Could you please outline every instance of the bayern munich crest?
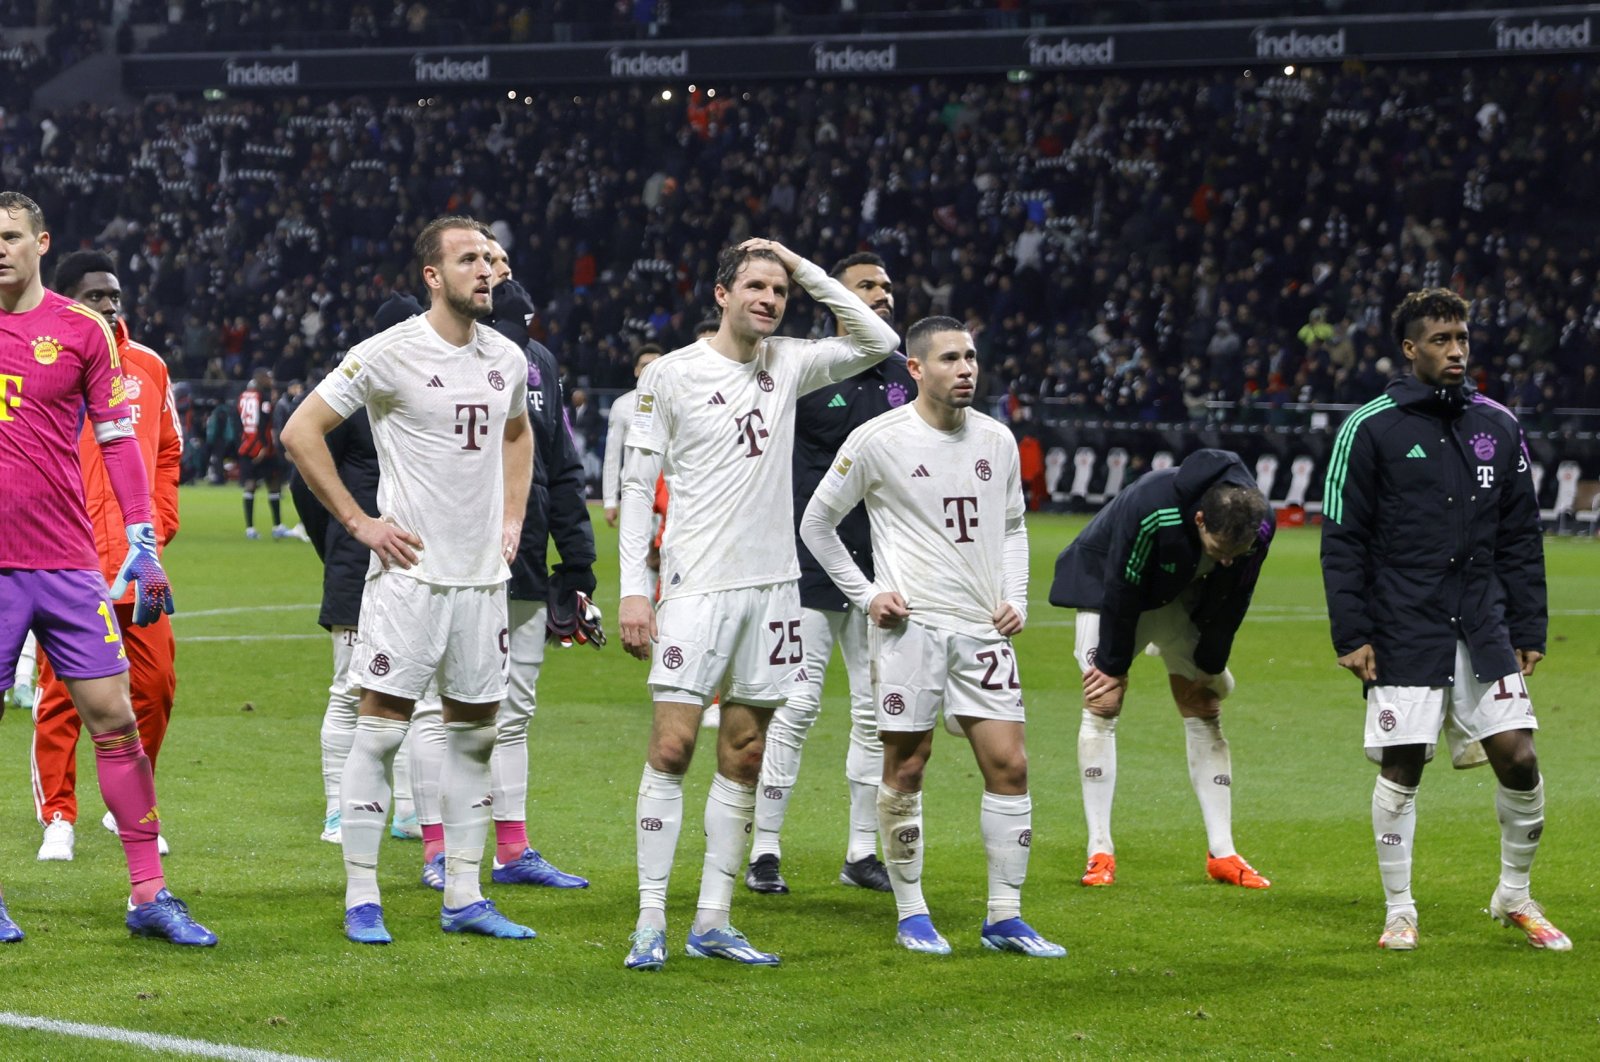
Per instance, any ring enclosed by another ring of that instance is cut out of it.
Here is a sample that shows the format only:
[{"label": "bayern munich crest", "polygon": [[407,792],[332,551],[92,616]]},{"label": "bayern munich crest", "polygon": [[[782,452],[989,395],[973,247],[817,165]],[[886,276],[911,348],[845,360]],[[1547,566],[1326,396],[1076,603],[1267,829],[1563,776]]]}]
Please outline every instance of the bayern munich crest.
[{"label": "bayern munich crest", "polygon": [[901,383],[897,381],[889,384],[886,390],[887,402],[891,408],[897,408],[905,404],[908,399],[908,389]]},{"label": "bayern munich crest", "polygon": [[975,473],[980,480],[987,481],[991,479],[992,475],[992,470],[991,466],[987,460],[979,459],[975,465]]},{"label": "bayern munich crest", "polygon": [[1478,433],[1471,438],[1470,444],[1474,454],[1480,461],[1489,462],[1494,458],[1497,448],[1497,443],[1494,437],[1487,433]]},{"label": "bayern munich crest", "polygon": [[1378,724],[1381,729],[1386,732],[1392,731],[1397,726],[1397,720],[1393,710],[1385,709],[1378,714]]},{"label": "bayern munich crest", "polygon": [[684,656],[680,648],[676,646],[670,646],[662,653],[662,662],[665,667],[669,669],[678,669],[684,664]]},{"label": "bayern munich crest", "polygon": [[759,388],[764,392],[773,392],[775,383],[771,375],[766,370],[760,370],[757,374],[757,383]]},{"label": "bayern munich crest", "polygon": [[899,842],[908,845],[913,843],[920,839],[921,832],[919,827],[913,826],[901,830],[896,836]]},{"label": "bayern munich crest", "polygon": [[896,716],[903,713],[905,709],[905,701],[901,694],[892,691],[883,698],[883,706],[885,713]]},{"label": "bayern munich crest", "polygon": [[497,391],[503,390],[505,386],[505,382],[503,377],[497,370],[493,370],[488,373],[487,379],[490,385]]},{"label": "bayern munich crest", "polygon": [[528,366],[527,379],[527,384],[530,390],[539,388],[542,384],[542,376],[538,366],[530,361]]},{"label": "bayern munich crest", "polygon": [[388,674],[391,669],[391,663],[388,657],[382,653],[375,654],[370,663],[369,669],[373,675],[382,676]]}]

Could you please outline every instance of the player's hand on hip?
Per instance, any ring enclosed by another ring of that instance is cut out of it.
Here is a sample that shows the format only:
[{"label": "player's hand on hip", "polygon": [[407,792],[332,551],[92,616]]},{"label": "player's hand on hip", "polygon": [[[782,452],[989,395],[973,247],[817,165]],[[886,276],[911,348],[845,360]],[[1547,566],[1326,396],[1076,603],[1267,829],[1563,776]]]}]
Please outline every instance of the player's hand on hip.
[{"label": "player's hand on hip", "polygon": [[375,553],[384,569],[395,566],[407,570],[418,562],[416,551],[423,548],[423,543],[416,535],[401,528],[388,517],[376,518],[363,514],[355,519],[349,529],[352,536]]},{"label": "player's hand on hip", "polygon": [[740,250],[764,250],[773,253],[784,267],[791,275],[799,268],[803,261],[797,254],[778,242],[763,238],[750,238],[740,245]]},{"label": "player's hand on hip", "polygon": [[1009,637],[1018,633],[1023,629],[1025,622],[1019,610],[1009,602],[1003,602],[993,613],[991,619],[998,633],[1004,636]]},{"label": "player's hand on hip", "polygon": [[1083,692],[1086,705],[1101,707],[1116,707],[1120,705],[1121,697],[1128,684],[1127,676],[1114,676],[1107,674],[1096,667],[1092,667],[1083,674]]},{"label": "player's hand on hip", "polygon": [[1530,649],[1517,649],[1515,651],[1520,673],[1525,677],[1533,674],[1538,662],[1544,658],[1544,653],[1538,650]]},{"label": "player's hand on hip", "polygon": [[522,528],[522,520],[507,520],[503,522],[501,549],[502,557],[509,566],[514,560],[518,551]]},{"label": "player's hand on hip", "polygon": [[650,660],[651,644],[656,640],[657,632],[655,612],[648,598],[642,595],[629,595],[620,599],[618,611],[618,627],[624,647],[629,654],[641,660]]},{"label": "player's hand on hip", "polygon": [[874,596],[869,604],[868,614],[872,622],[880,628],[889,629],[899,626],[911,615],[911,608],[897,591],[885,591]]},{"label": "player's hand on hip", "polygon": [[1375,654],[1372,646],[1369,642],[1347,654],[1338,657],[1337,663],[1350,671],[1363,681],[1369,683],[1377,681]]}]

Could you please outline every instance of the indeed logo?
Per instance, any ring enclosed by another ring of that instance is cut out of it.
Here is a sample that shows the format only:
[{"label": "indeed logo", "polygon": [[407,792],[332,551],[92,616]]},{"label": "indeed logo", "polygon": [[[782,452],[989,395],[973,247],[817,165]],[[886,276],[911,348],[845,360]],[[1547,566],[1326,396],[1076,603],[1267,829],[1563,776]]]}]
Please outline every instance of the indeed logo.
[{"label": "indeed logo", "polygon": [[1305,33],[1292,29],[1287,33],[1280,35],[1272,33],[1267,26],[1258,26],[1252,33],[1256,56],[1263,59],[1291,59],[1296,60],[1340,58],[1346,54],[1346,30],[1342,28],[1334,32],[1325,34]]},{"label": "indeed logo", "polygon": [[1100,41],[1071,41],[1063,38],[1052,42],[1038,36],[1030,36],[1026,41],[1028,52],[1028,65],[1036,67],[1078,67],[1108,65],[1114,63],[1116,38],[1111,35]]},{"label": "indeed logo", "polygon": [[611,77],[655,78],[660,77],[680,77],[689,74],[689,52],[683,49],[675,54],[659,55],[642,52],[627,54],[620,48],[612,48],[606,52]]},{"label": "indeed logo", "polygon": [[882,49],[861,49],[847,45],[841,49],[831,50],[823,43],[819,42],[810,47],[816,71],[820,73],[841,73],[886,72],[895,70],[897,65],[897,46],[893,43]]},{"label": "indeed logo", "polygon": [[1579,48],[1589,47],[1591,40],[1591,18],[1587,17],[1578,22],[1555,25],[1544,23],[1536,19],[1526,25],[1510,26],[1505,18],[1497,18],[1490,25],[1495,37],[1496,49],[1502,51],[1516,51]]},{"label": "indeed logo", "polygon": [[413,58],[415,80],[419,83],[454,83],[487,81],[490,76],[490,58],[487,54],[475,59],[454,59],[447,57],[432,60],[418,53]]},{"label": "indeed logo", "polygon": [[236,87],[258,87],[293,86],[298,84],[300,71],[298,59],[285,64],[256,62],[244,63],[229,59],[224,64],[228,86]]}]

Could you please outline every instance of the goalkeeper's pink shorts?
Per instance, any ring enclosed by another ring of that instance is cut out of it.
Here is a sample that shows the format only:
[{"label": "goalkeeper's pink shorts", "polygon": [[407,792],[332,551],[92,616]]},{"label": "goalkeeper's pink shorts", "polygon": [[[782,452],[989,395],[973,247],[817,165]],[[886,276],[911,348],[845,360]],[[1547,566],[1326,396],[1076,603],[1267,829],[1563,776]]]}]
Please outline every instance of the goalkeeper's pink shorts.
[{"label": "goalkeeper's pink shorts", "polygon": [[30,628],[61,678],[88,679],[115,675],[129,670],[125,647],[102,574],[97,570],[56,570],[0,569],[0,692],[14,684],[16,663]]}]

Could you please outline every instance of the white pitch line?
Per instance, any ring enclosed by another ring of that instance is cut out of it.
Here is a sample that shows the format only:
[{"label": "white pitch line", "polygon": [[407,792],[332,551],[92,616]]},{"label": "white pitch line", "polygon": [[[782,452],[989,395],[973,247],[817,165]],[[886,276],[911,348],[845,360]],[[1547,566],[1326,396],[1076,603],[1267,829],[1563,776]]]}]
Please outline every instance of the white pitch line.
[{"label": "white pitch line", "polygon": [[[1244,618],[1247,624],[1307,622],[1327,622],[1327,613],[1322,610],[1308,610],[1302,613],[1258,614],[1253,610]],[[1600,616],[1600,609],[1552,609],[1547,614],[1552,617],[1587,617]],[[1027,628],[1068,628],[1076,626],[1074,619],[1034,621],[1027,624]]]},{"label": "white pitch line", "polygon": [[326,641],[330,636],[328,632],[316,633],[257,634],[194,636],[181,636],[176,640],[185,644],[193,643],[248,642],[306,640]]},{"label": "white pitch line", "polygon": [[124,1043],[151,1051],[160,1051],[241,1062],[317,1062],[308,1057],[108,1026],[71,1022],[0,1011],[0,1026],[37,1031],[94,1040]]},{"label": "white pitch line", "polygon": [[245,606],[189,611],[178,610],[170,617],[173,621],[189,618],[264,612],[294,611],[319,608],[319,603],[302,604]]}]

